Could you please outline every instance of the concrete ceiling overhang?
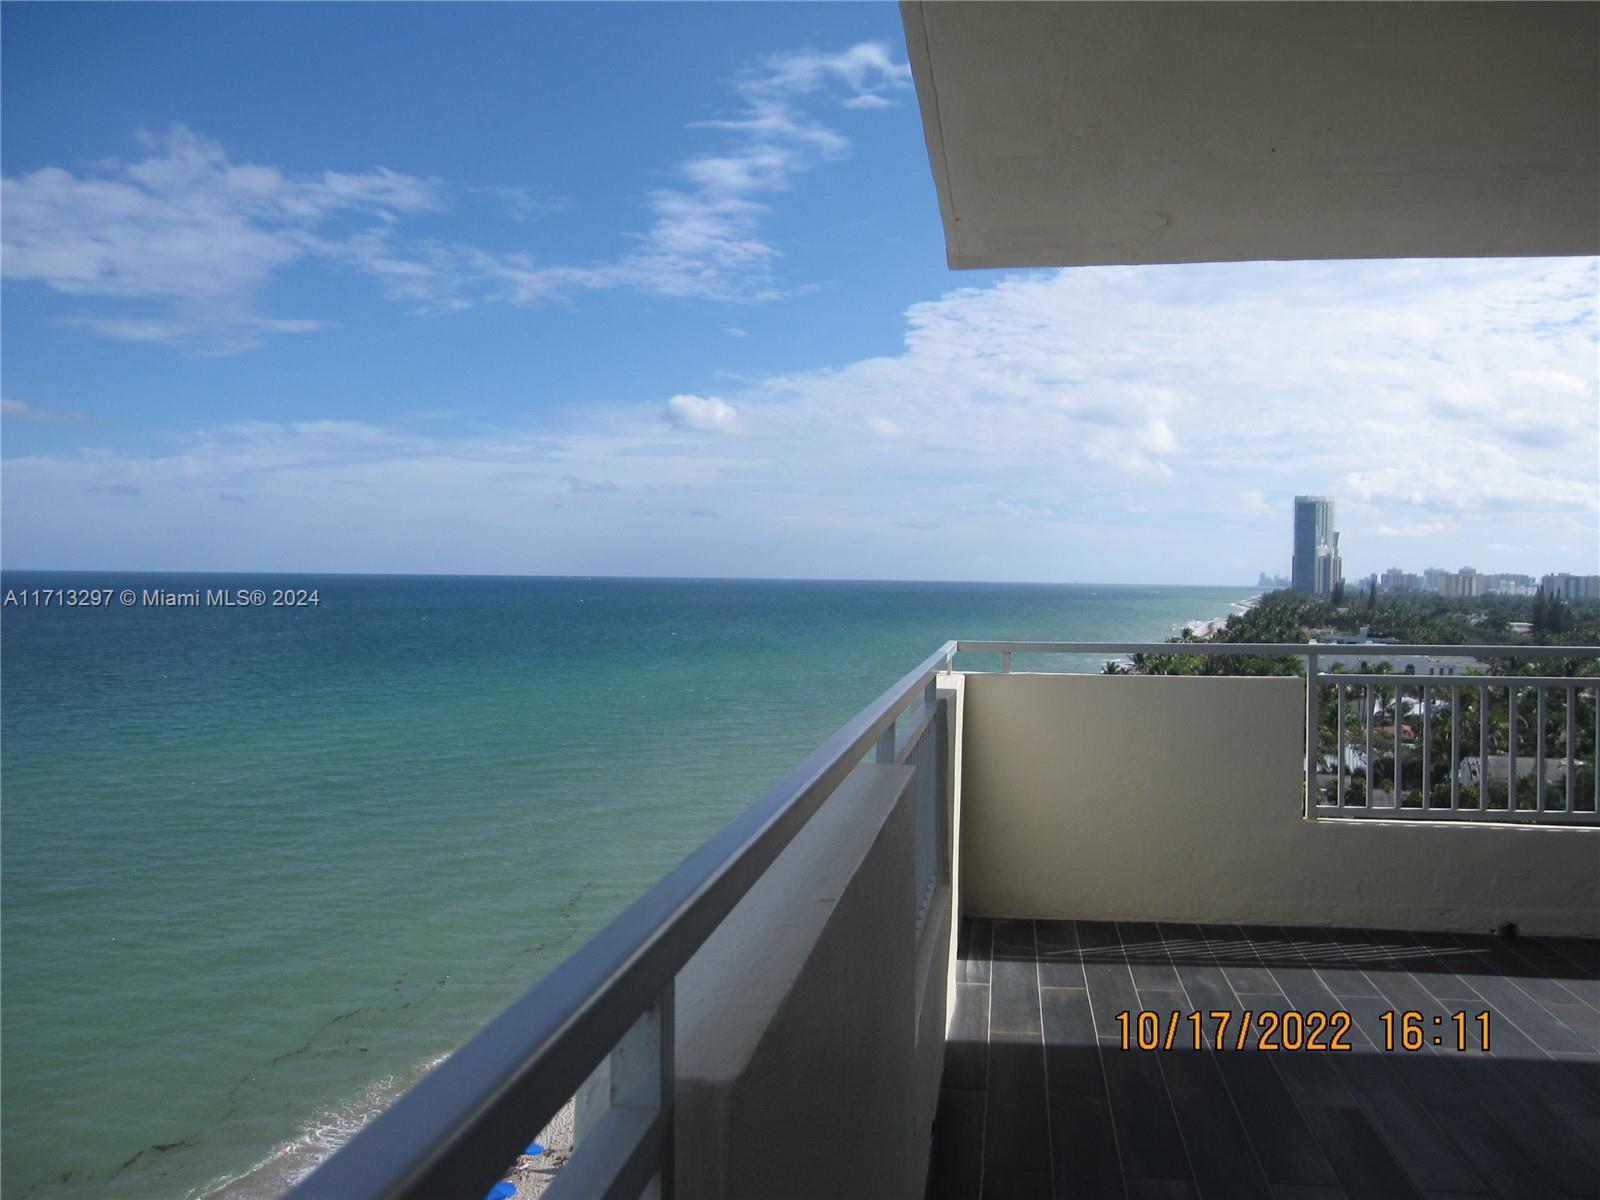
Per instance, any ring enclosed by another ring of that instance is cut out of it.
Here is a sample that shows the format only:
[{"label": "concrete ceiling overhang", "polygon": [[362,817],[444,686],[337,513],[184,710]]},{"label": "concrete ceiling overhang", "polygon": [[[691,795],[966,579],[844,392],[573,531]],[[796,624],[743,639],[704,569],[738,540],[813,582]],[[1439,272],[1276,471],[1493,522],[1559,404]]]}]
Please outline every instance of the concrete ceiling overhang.
[{"label": "concrete ceiling overhang", "polygon": [[902,16],[952,268],[1331,258],[1583,255],[1600,253],[1600,4],[1590,2],[1194,3],[905,2]]}]

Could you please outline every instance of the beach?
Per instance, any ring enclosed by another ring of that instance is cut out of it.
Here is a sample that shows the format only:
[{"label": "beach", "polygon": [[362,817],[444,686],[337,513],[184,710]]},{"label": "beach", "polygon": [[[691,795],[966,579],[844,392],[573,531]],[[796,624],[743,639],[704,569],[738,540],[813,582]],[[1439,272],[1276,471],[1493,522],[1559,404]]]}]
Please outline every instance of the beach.
[{"label": "beach", "polygon": [[1231,615],[1241,615],[1256,607],[1261,602],[1261,593],[1231,604],[1234,613],[1225,616],[1188,621],[1183,628],[1194,638],[1201,639],[1213,637],[1224,630]]}]

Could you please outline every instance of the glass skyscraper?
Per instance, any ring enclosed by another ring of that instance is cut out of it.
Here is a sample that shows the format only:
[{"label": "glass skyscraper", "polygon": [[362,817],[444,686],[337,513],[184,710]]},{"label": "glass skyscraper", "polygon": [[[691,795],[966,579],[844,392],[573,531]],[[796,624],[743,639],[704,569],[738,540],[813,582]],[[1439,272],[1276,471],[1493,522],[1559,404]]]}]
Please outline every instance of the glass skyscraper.
[{"label": "glass skyscraper", "polygon": [[1293,556],[1291,570],[1291,585],[1294,590],[1319,595],[1329,595],[1342,577],[1341,562],[1338,550],[1338,532],[1334,530],[1335,508],[1332,498],[1321,496],[1297,496],[1295,500]]}]

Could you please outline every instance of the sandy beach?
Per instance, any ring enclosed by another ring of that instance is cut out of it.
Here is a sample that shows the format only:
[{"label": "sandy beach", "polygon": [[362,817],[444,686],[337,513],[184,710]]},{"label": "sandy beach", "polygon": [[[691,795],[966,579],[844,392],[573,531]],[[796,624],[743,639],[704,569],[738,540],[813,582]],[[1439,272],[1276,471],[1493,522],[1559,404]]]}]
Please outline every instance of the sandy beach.
[{"label": "sandy beach", "polygon": [[527,1200],[541,1196],[550,1185],[559,1170],[571,1156],[574,1137],[574,1105],[570,1099],[538,1136],[535,1140],[544,1147],[544,1153],[536,1156],[523,1155],[505,1178],[516,1186],[515,1200]]},{"label": "sandy beach", "polygon": [[[1226,626],[1230,616],[1224,616],[1208,619],[1199,619],[1187,622],[1182,628],[1195,639],[1210,638],[1221,632]],[[1231,605],[1238,613],[1229,615],[1241,615],[1258,606],[1263,596],[1259,593]]]}]

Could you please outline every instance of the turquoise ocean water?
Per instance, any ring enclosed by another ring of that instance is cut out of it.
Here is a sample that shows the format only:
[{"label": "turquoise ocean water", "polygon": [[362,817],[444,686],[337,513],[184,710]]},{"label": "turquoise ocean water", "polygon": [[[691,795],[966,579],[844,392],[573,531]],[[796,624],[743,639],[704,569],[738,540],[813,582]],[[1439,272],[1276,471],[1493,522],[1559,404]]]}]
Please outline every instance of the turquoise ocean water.
[{"label": "turquoise ocean water", "polygon": [[865,703],[949,637],[1076,640],[1163,639],[1192,619],[1225,615],[1249,588],[388,577],[151,576],[5,572],[0,588],[317,589],[316,608],[6,607],[0,614],[0,849],[3,926],[3,1166],[6,1197],[274,1196],[419,1074],[521,992]]}]

